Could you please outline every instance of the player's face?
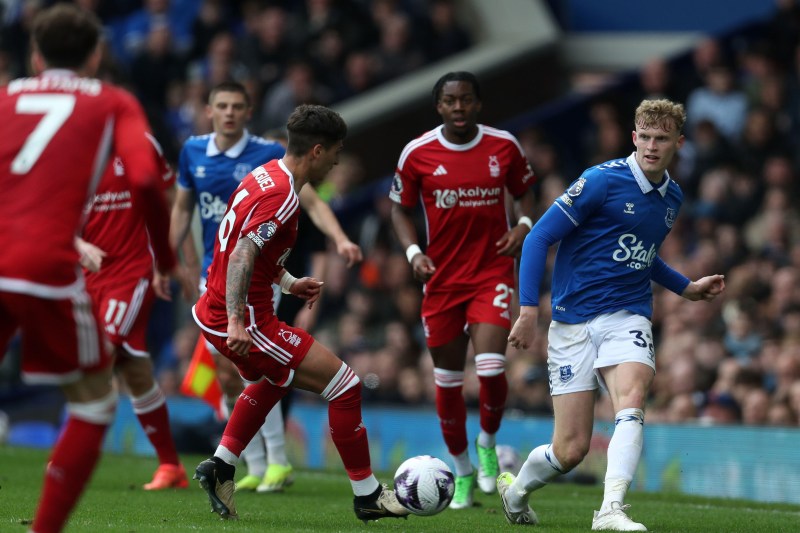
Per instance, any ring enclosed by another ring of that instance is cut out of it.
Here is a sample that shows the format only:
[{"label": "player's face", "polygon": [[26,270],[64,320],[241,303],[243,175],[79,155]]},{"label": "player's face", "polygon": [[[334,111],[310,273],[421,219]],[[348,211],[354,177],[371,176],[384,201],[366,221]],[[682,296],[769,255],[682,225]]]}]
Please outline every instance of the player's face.
[{"label": "player's face", "polygon": [[472,139],[477,132],[477,116],[481,108],[481,103],[474,91],[472,84],[464,81],[447,81],[443,87],[437,105],[437,111],[443,119],[446,139],[456,142],[466,142]]},{"label": "player's face", "polygon": [[238,92],[231,92],[221,91],[214,94],[213,99],[207,107],[207,116],[211,119],[214,132],[219,135],[228,137],[237,138],[242,135],[246,123],[250,118],[252,109],[247,103],[244,95]]},{"label": "player's face", "polygon": [[343,148],[343,142],[341,140],[327,149],[321,145],[317,145],[318,149],[311,172],[309,174],[309,181],[313,187],[322,182],[333,167],[338,164],[339,159],[339,155]]},{"label": "player's face", "polygon": [[634,144],[636,148],[636,160],[647,178],[654,183],[659,183],[663,177],[665,171],[680,147],[684,144],[684,137],[670,120],[667,128],[638,125],[632,135]]}]

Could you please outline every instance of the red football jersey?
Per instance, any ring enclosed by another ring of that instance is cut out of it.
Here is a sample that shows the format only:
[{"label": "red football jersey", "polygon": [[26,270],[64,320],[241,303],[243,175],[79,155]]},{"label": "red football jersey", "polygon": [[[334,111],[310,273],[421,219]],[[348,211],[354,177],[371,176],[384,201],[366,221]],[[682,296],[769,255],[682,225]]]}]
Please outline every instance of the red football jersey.
[{"label": "red football jersey", "polygon": [[150,154],[152,149],[142,133],[148,130],[146,118],[138,103],[129,93],[95,79],[81,78],[67,70],[50,70],[38,77],[17,79],[0,90],[0,139],[0,188],[7,199],[0,220],[0,289],[50,298],[67,296],[81,280],[74,237],[83,220],[84,208],[105,168],[109,153],[117,153],[124,162],[130,182],[148,221],[148,227],[159,228],[163,234],[153,238],[153,247],[164,269],[173,268],[175,259],[169,248],[167,232],[169,216],[163,196],[156,183],[157,170]]},{"label": "red football jersey", "polygon": [[[119,156],[114,156],[107,166],[92,200],[87,207],[88,219],[82,233],[82,238],[106,252],[100,272],[85,272],[88,283],[113,283],[118,280],[126,280],[151,277],[153,269],[153,260],[149,237],[143,214],[133,207],[131,187],[126,174],[125,164]],[[156,162],[163,191],[172,187],[175,181],[175,173],[164,157],[162,148],[153,136],[147,132],[146,137],[151,145],[152,156]]]},{"label": "red football jersey", "polygon": [[[252,275],[247,301],[259,318],[274,315],[272,282],[281,270],[296,240],[299,215],[299,199],[294,190],[293,177],[281,160],[274,160],[255,169],[243,179],[230,198],[227,210],[219,226],[212,263],[210,267],[207,282],[207,290],[195,307],[196,316],[207,328],[225,332],[227,317],[225,297],[227,270],[230,256],[240,238],[250,238],[262,250],[257,257]],[[250,317],[245,317],[248,323]]]},{"label": "red football jersey", "polygon": [[444,138],[441,126],[408,143],[401,153],[390,194],[392,200],[406,207],[414,207],[421,198],[426,221],[428,246],[425,253],[434,261],[436,271],[426,285],[426,291],[459,290],[502,276],[513,279],[513,257],[497,255],[496,243],[509,229],[504,200],[504,188],[515,197],[521,196],[536,180],[516,138],[509,132],[478,124],[478,134],[471,142],[461,145],[451,143]]}]

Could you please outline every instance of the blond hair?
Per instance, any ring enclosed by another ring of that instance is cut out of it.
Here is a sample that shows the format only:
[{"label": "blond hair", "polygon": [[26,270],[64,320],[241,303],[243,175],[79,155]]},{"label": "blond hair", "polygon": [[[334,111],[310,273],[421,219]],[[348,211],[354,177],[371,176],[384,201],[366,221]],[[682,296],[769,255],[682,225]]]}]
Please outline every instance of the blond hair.
[{"label": "blond hair", "polygon": [[659,99],[657,100],[645,100],[640,103],[635,112],[635,126],[643,128],[657,128],[666,131],[671,131],[673,126],[677,127],[677,130],[680,135],[686,120],[686,113],[683,105],[666,99]]}]

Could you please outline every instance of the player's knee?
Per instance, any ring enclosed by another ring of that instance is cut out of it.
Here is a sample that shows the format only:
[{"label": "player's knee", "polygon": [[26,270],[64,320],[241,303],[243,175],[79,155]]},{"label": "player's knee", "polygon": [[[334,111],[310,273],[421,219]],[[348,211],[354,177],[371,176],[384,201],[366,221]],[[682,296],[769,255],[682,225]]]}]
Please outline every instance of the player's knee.
[{"label": "player's knee", "polygon": [[320,395],[327,401],[332,402],[336,400],[343,401],[347,399],[356,399],[360,402],[361,394],[361,385],[360,380],[354,372],[346,363],[342,362],[341,367],[333,378],[325,388]]},{"label": "player's knee", "polygon": [[110,424],[113,420],[115,415],[118,399],[118,392],[114,389],[102,398],[85,402],[68,402],[66,408],[69,415],[77,419],[87,422],[100,425],[105,425]]},{"label": "player's knee", "polygon": [[476,374],[480,377],[493,377],[504,373],[505,369],[506,359],[504,355],[499,353],[483,353],[475,356]]},{"label": "player's knee", "polygon": [[562,443],[553,442],[553,450],[565,473],[571,470],[575,467],[585,458],[589,450],[589,441],[584,441],[580,439],[570,439],[566,442]]}]

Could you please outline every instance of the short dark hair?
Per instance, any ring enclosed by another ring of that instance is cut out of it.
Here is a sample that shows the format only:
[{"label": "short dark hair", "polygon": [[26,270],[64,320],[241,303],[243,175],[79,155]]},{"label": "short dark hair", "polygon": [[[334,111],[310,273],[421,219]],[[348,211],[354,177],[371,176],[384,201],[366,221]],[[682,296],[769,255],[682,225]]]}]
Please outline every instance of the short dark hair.
[{"label": "short dark hair", "polygon": [[288,118],[287,125],[288,140],[287,153],[298,156],[305,154],[316,144],[320,144],[327,149],[345,138],[347,131],[346,123],[338,113],[324,106],[304,104],[297,107]]},{"label": "short dark hair", "polygon": [[453,81],[460,82],[467,82],[471,84],[476,97],[479,101],[481,100],[480,87],[479,81],[473,73],[466,71],[457,71],[453,72],[449,72],[441,77],[439,79],[434,86],[432,92],[434,106],[438,103],[445,83]]},{"label": "short dark hair", "polygon": [[250,97],[244,85],[236,81],[229,80],[218,83],[209,92],[208,99],[208,103],[211,104],[213,97],[220,92],[228,92],[239,93],[243,95],[247,106],[251,106],[251,102]]},{"label": "short dark hair", "polygon": [[80,8],[73,4],[59,3],[39,13],[34,20],[31,34],[34,45],[49,67],[75,69],[82,67],[97,47],[102,34],[102,26],[100,21],[94,13]]}]

